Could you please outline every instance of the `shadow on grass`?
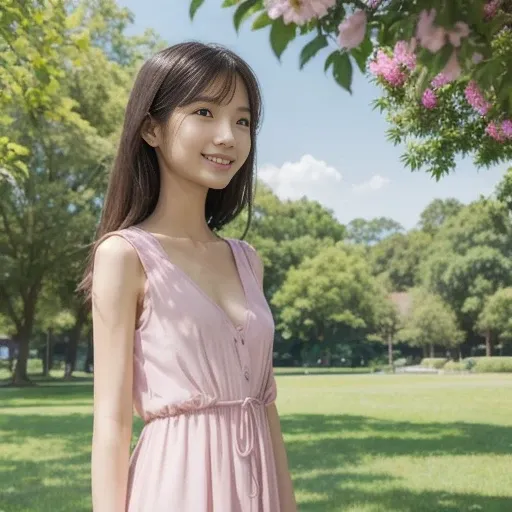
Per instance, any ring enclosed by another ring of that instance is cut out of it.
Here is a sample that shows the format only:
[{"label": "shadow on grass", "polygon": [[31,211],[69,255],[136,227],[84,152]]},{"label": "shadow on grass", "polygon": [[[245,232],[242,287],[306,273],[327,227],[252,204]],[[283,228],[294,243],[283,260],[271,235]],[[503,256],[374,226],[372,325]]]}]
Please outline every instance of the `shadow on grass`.
[{"label": "shadow on grass", "polygon": [[[415,491],[400,487],[400,479],[388,474],[363,474],[342,470],[362,463],[368,457],[392,458],[402,456],[429,457],[433,456],[474,455],[510,455],[512,435],[509,427],[458,422],[444,423],[415,423],[349,415],[310,415],[304,414],[281,417],[282,430],[287,435],[303,435],[306,439],[287,441],[287,450],[290,466],[294,472],[302,474],[312,471],[314,476],[300,476],[294,478],[295,490],[313,494],[312,502],[300,504],[300,511],[332,511],[345,510],[349,507],[366,506],[373,511],[406,512],[443,512],[468,511],[503,512],[512,510],[512,501],[510,497],[428,491]],[[384,482],[394,489],[378,489]]]},{"label": "shadow on grass", "polygon": [[80,384],[92,384],[93,378],[92,374],[89,376],[73,376],[68,380],[61,378],[51,376],[29,375],[29,378],[32,385],[28,386],[16,386],[12,385],[11,377],[0,379],[0,391],[6,389],[23,390],[35,387],[56,386],[66,386]]},{"label": "shadow on grass", "polygon": [[[391,460],[398,456],[510,455],[511,434],[510,427],[459,422],[451,423],[414,423],[351,415],[324,415],[296,414],[281,417],[282,431],[291,438],[287,443],[287,451],[296,491],[307,496],[311,501],[300,503],[299,510],[309,512],[343,511],[352,507],[381,512],[454,512],[463,511],[504,512],[512,509],[512,501],[510,497],[439,491],[413,491],[398,477],[384,472],[362,473],[354,471],[370,457],[379,457]],[[5,409],[0,416],[0,443],[11,450],[20,450],[17,460],[7,460],[0,449],[0,510],[7,512],[87,512],[91,511],[90,494],[90,448],[92,436],[92,414],[59,414],[53,415],[5,414]],[[79,405],[92,396],[92,386],[68,386],[26,388],[0,395],[0,399],[17,400],[25,398],[49,406]],[[42,449],[50,453],[32,453],[26,447],[38,439],[42,441]],[[134,421],[132,448],[142,427],[140,419]],[[54,453],[47,449],[55,439]],[[13,404],[13,409],[24,404]],[[461,466],[460,471],[464,475],[465,468]]]}]

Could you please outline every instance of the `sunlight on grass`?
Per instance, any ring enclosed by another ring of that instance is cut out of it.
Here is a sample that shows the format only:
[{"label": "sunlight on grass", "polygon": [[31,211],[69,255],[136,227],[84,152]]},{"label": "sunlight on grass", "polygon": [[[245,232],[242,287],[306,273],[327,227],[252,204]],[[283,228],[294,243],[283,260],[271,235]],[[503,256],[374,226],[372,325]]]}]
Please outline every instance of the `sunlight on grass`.
[{"label": "sunlight on grass", "polygon": [[[277,371],[278,405],[300,511],[317,512],[452,512],[467,511],[504,512],[512,508],[512,375],[452,375],[448,376],[311,374],[303,375]],[[92,432],[92,381],[88,378],[70,384],[47,381],[32,389],[0,389],[0,512],[90,512],[90,447]],[[135,420],[133,437],[134,443],[142,425],[140,420]]]}]

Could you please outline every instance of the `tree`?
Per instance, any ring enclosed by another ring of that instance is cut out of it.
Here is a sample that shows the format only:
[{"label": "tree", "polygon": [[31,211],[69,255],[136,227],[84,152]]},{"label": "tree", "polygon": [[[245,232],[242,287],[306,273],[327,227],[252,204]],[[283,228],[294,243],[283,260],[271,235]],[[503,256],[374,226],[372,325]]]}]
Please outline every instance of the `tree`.
[{"label": "tree", "polygon": [[388,365],[393,368],[393,345],[397,335],[402,325],[402,319],[399,311],[395,303],[394,303],[388,290],[382,289],[380,294],[376,296],[375,332],[368,336],[369,340],[386,344],[388,349]]},{"label": "tree", "polygon": [[[387,130],[388,139],[395,144],[404,144],[407,148],[401,159],[403,163],[413,171],[424,167],[437,179],[454,169],[457,157],[471,156],[476,167],[487,167],[512,159],[512,122],[510,114],[500,112],[496,103],[497,99],[491,84],[477,85],[476,81],[468,77],[461,77],[456,81],[448,81],[442,73],[431,81],[421,98],[417,98],[417,75],[422,74],[420,69],[404,73],[403,83],[398,84],[383,77],[381,69],[387,70],[389,60],[397,59],[390,53],[381,52],[373,67],[377,76],[376,81],[382,88],[384,95],[374,102],[375,107],[386,112],[391,127]],[[495,43],[503,51],[509,54],[512,50],[512,33],[506,31]]]},{"label": "tree", "polygon": [[296,268],[290,269],[282,286],[273,296],[272,303],[279,308],[280,313],[278,319],[277,328],[282,330],[285,338],[316,342],[333,340],[340,336],[342,332],[355,332],[371,328],[374,322],[375,308],[376,284],[365,261],[362,249],[354,247],[338,242],[335,246],[326,248],[312,258],[307,258]]},{"label": "tree", "polygon": [[357,244],[371,245],[380,241],[396,233],[402,232],[404,229],[402,225],[392,219],[383,217],[368,220],[360,218],[353,219],[347,226],[347,234],[346,239]]},{"label": "tree", "polygon": [[447,219],[459,213],[464,205],[459,200],[452,198],[447,199],[435,199],[421,212],[419,224],[421,230],[433,236],[441,227]]},{"label": "tree", "polygon": [[[147,52],[154,50],[155,40],[153,35],[128,39],[123,33],[127,24],[127,10],[118,8],[113,0],[97,0],[73,3],[67,2],[56,12],[52,2],[36,2],[40,14],[49,25],[58,24],[64,36],[54,42],[56,73],[59,77],[58,91],[61,96],[54,109],[26,109],[20,97],[14,95],[5,112],[11,120],[9,130],[11,140],[27,148],[26,165],[29,171],[24,178],[14,181],[0,181],[0,243],[2,258],[2,276],[0,282],[0,311],[9,318],[15,329],[15,338],[19,345],[19,355],[12,381],[20,385],[28,383],[27,364],[29,345],[34,329],[38,304],[43,289],[53,280],[73,279],[80,274],[75,268],[85,261],[86,246],[92,240],[97,222],[109,164],[114,154],[116,140],[133,74]],[[23,40],[23,32],[16,33],[16,45],[2,45],[1,58],[5,61],[16,59],[16,48],[30,46],[30,40]],[[90,45],[71,45],[67,43],[83,32]],[[75,308],[77,321],[84,316]],[[73,287],[67,282],[68,298]]]},{"label": "tree", "polygon": [[419,284],[421,280],[420,271],[420,265],[426,256],[432,241],[432,236],[420,230],[412,230],[404,234],[398,233],[386,238],[372,247],[369,252],[369,260],[374,275],[385,275],[390,281],[392,291],[404,291]]},{"label": "tree", "polygon": [[413,346],[423,347],[425,356],[428,352],[430,357],[435,357],[435,347],[440,346],[447,348],[453,348],[458,346],[464,339],[464,335],[463,331],[459,329],[455,313],[439,296],[420,289],[417,289],[411,292],[413,294],[412,307],[410,314],[406,317],[404,324],[397,337],[401,340],[408,343]]},{"label": "tree", "polygon": [[[383,86],[385,94],[377,104],[382,109],[388,109],[393,126],[388,134],[394,142],[410,137],[426,139],[411,142],[402,159],[413,170],[425,166],[438,179],[453,168],[455,155],[475,152],[477,165],[487,165],[510,157],[510,143],[512,139],[512,97],[509,93],[512,81],[512,37],[510,29],[512,22],[512,3],[508,0],[454,0],[447,2],[420,0],[414,2],[370,0],[238,0],[225,0],[222,7],[235,7],[233,21],[237,31],[245,20],[252,19],[252,30],[270,27],[270,44],[278,59],[292,41],[299,36],[311,35],[311,40],[301,49],[300,68],[321,52],[325,54],[325,71],[331,70],[334,80],[351,93],[353,69],[356,65],[364,74],[369,68]],[[474,116],[471,109],[461,109],[459,92],[468,84],[488,93],[487,99],[493,106],[485,121]],[[432,105],[437,93],[430,88],[432,82],[438,83],[441,75],[445,84],[455,82],[441,94],[449,98],[441,110],[445,115],[436,112],[424,113],[418,117],[418,104]],[[190,0],[190,14],[192,18],[205,0]],[[507,147],[496,140],[505,138]]]},{"label": "tree", "polygon": [[63,72],[61,64],[62,55],[80,48],[85,49],[88,44],[87,32],[78,30],[65,35],[65,2],[58,1],[50,3],[44,0],[4,0],[0,17],[0,91],[0,109],[3,114],[0,118],[0,181],[8,181],[12,184],[28,174],[27,159],[30,149],[19,140],[14,140],[9,136],[12,125],[16,123],[19,116],[35,119],[47,117],[59,118],[71,116],[72,105],[61,89],[60,82]]},{"label": "tree", "polygon": [[455,311],[459,324],[469,336],[475,332],[475,325],[487,299],[500,288],[510,286],[512,282],[512,276],[510,224],[506,217],[502,218],[502,225],[508,225],[507,232],[496,231],[494,216],[496,212],[494,201],[479,200],[465,207],[456,215],[447,220],[436,235],[432,244],[429,255],[423,263],[420,270],[424,287],[438,295]]},{"label": "tree", "polygon": [[488,298],[478,318],[476,326],[479,331],[486,336],[486,354],[489,358],[492,354],[493,344],[493,337],[495,336],[502,341],[508,341],[512,340],[512,288],[508,287],[498,289],[492,296]]}]

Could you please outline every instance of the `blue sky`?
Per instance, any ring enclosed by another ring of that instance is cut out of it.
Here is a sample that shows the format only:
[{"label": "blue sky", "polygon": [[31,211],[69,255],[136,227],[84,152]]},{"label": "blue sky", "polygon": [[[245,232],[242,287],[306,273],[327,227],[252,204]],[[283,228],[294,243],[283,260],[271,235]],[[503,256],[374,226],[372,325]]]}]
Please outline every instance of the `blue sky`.
[{"label": "blue sky", "polygon": [[401,148],[387,142],[385,134],[387,124],[383,115],[372,110],[371,103],[379,94],[379,90],[356,71],[352,96],[336,85],[331,77],[323,72],[324,57],[332,50],[325,49],[300,72],[297,58],[308,38],[295,40],[285,52],[280,63],[272,53],[268,39],[268,27],[252,33],[248,22],[237,35],[232,22],[233,9],[220,9],[221,0],[207,0],[192,23],[189,18],[189,0],[118,0],[119,4],[128,7],[135,15],[135,26],[129,31],[137,33],[151,27],[170,44],[191,40],[220,43],[235,51],[248,62],[255,71],[262,87],[264,102],[264,118],[258,141],[258,176],[272,187],[279,197],[295,199],[305,195],[332,209],[341,222],[346,223],[357,217],[370,218],[381,216],[391,217],[408,229],[414,227],[422,210],[435,198],[454,197],[467,204],[481,195],[490,195],[508,166],[477,170],[470,160],[461,161],[453,174],[437,182],[425,172],[411,172],[400,163]]}]

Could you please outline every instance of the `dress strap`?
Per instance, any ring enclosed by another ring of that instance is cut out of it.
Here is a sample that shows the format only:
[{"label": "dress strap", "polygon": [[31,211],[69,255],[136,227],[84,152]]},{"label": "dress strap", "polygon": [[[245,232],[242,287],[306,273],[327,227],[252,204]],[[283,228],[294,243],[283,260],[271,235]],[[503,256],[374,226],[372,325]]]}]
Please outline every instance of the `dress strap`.
[{"label": "dress strap", "polygon": [[256,280],[259,284],[261,289],[263,289],[263,275],[261,265],[261,260],[260,260],[256,250],[252,245],[247,242],[243,240],[238,240],[237,243],[242,249],[243,254],[244,253],[246,261],[252,273]]},{"label": "dress strap", "polygon": [[145,273],[148,281],[155,280],[155,274],[159,274],[162,268],[161,261],[163,257],[161,248],[158,241],[149,233],[141,229],[134,226],[129,227],[104,234],[97,243],[98,244],[108,237],[116,235],[120,236],[130,243],[137,253]]}]

